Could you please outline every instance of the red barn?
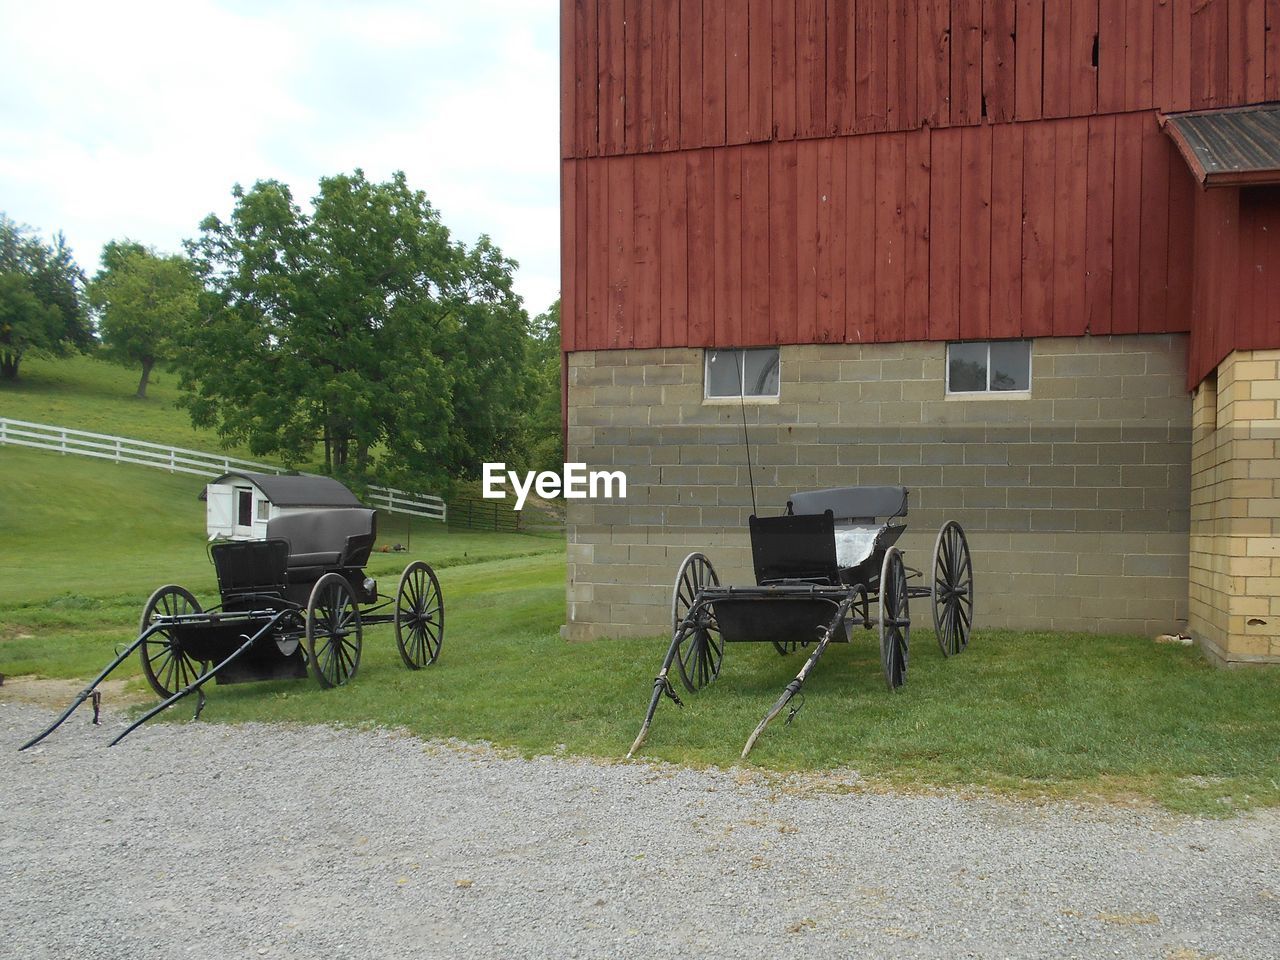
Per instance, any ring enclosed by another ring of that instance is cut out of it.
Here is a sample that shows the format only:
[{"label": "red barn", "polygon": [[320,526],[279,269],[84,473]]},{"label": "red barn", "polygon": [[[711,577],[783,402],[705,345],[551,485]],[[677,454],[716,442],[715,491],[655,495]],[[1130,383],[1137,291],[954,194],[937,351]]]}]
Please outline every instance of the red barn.
[{"label": "red barn", "polygon": [[927,563],[933,533],[946,517],[961,520],[975,549],[979,625],[1154,633],[1188,627],[1220,662],[1280,660],[1280,142],[1280,94],[1280,0],[562,0],[562,294],[569,460],[627,471],[626,500],[569,503],[568,637],[659,632],[670,620],[670,578],[685,552],[706,547],[730,581],[751,581],[746,526],[754,492],[761,513],[777,513],[796,489],[898,482],[912,489],[908,562]]}]

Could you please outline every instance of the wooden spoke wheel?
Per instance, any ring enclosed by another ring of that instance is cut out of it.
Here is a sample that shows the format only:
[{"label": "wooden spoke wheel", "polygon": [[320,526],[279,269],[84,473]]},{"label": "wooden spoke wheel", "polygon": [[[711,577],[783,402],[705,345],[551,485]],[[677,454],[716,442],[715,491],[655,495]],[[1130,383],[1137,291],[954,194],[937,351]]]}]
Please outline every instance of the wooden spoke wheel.
[{"label": "wooden spoke wheel", "polygon": [[796,641],[789,641],[783,642],[775,641],[771,641],[774,648],[780,656],[786,656],[794,652],[801,645]]},{"label": "wooden spoke wheel", "polygon": [[896,690],[906,682],[910,628],[909,607],[905,567],[899,550],[894,546],[888,550],[883,561],[879,589],[879,631],[881,660],[886,682],[890,690]]},{"label": "wooden spoke wheel", "polygon": [[938,535],[933,556],[933,576],[931,594],[934,628],[943,654],[948,657],[959,653],[966,649],[970,637],[973,608],[973,574],[970,551],[962,528],[956,521],[948,521],[941,529]]},{"label": "wooden spoke wheel", "polygon": [[[168,628],[161,628],[141,644],[140,655],[144,674],[152,688],[162,700],[169,698],[198,679],[206,665],[190,657],[181,648],[174,631]],[[189,591],[179,585],[169,584],[156,589],[146,603],[140,620],[139,634],[144,632],[159,618],[201,613],[201,605]]]},{"label": "wooden spoke wheel", "polygon": [[[695,692],[717,678],[723,661],[724,645],[710,605],[704,604],[696,611],[696,620],[677,647],[676,662],[684,686],[691,692]],[[719,580],[710,561],[702,553],[692,553],[682,562],[677,574],[673,591],[672,611],[673,637],[694,607],[697,595],[705,586],[719,586]]]},{"label": "wooden spoke wheel", "polygon": [[396,642],[402,659],[407,667],[416,670],[435,663],[439,655],[444,635],[444,601],[437,577],[429,565],[421,561],[415,561],[407,566],[401,575],[397,589],[394,621]]},{"label": "wooden spoke wheel", "polygon": [[353,590],[347,580],[339,573],[324,574],[316,583],[310,596],[306,616],[306,638],[309,670],[322,688],[344,685],[354,677],[359,664],[362,642],[362,626],[359,610]]}]

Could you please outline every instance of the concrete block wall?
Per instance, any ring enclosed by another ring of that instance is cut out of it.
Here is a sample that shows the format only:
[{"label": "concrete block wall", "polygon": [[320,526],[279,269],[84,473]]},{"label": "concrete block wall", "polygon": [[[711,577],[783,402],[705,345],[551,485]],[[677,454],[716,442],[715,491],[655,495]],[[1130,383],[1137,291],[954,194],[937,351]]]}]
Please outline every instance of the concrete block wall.
[{"label": "concrete block wall", "polygon": [[[945,396],[945,343],[783,346],[779,399],[745,403],[752,466],[748,472],[741,403],[704,400],[702,349],[672,349],[581,352],[569,355],[568,457],[594,468],[624,469],[630,485],[625,502],[568,501],[569,560],[566,637],[578,639],[669,631],[672,582],[680,559],[695,549],[707,553],[725,583],[753,583],[746,519],[752,512],[751,479],[761,515],[776,515],[796,490],[863,484],[902,484],[911,489],[909,532],[903,539],[908,565],[928,569],[938,528],[953,517],[965,527],[974,553],[978,626],[1150,633],[1186,626],[1192,403],[1184,391],[1186,338],[1178,334],[1034,340],[1031,396],[958,398]],[[921,627],[931,622],[923,601],[913,613]]]},{"label": "concrete block wall", "polygon": [[1207,653],[1218,662],[1229,665],[1280,662],[1280,350],[1235,351],[1220,364],[1216,374],[1199,387],[1193,400],[1193,443],[1190,562],[1190,629]]}]

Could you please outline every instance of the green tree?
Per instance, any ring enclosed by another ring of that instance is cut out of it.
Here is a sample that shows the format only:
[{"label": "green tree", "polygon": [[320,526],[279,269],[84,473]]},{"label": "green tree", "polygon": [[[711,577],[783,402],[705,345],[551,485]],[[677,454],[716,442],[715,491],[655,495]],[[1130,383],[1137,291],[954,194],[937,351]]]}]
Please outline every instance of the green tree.
[{"label": "green tree", "polygon": [[527,379],[528,396],[523,424],[524,446],[529,470],[560,470],[564,459],[562,407],[562,361],[560,332],[561,320],[561,304],[558,298],[546,312],[537,316],[532,323]]},{"label": "green tree", "polygon": [[83,302],[84,277],[61,233],[54,236],[53,244],[47,244],[0,212],[0,379],[13,380],[17,378],[22,357],[31,353],[62,354],[72,349],[87,349],[93,341]]},{"label": "green tree", "polygon": [[182,256],[162,256],[138,243],[110,241],[104,247],[102,255],[103,266],[87,289],[89,302],[99,315],[98,328],[108,356],[124,362],[141,364],[142,370],[136,396],[145,400],[148,381],[155,363],[160,360],[173,358],[176,345],[195,316],[200,289],[189,262]]},{"label": "green tree", "polygon": [[424,193],[410,189],[400,172],[384,183],[369,182],[360,170],[321,180],[309,214],[297,206],[287,186],[271,180],[234,190],[235,206],[229,222],[210,215],[187,248],[205,289],[200,318],[191,329],[180,365],[186,401],[196,425],[215,427],[227,441],[246,443],[256,455],[277,454],[294,463],[307,459],[315,442],[323,444],[326,468],[335,474],[443,486],[449,477],[478,471],[478,460],[509,443],[518,412],[527,316],[510,286],[514,265],[485,237],[471,250],[454,241]]}]

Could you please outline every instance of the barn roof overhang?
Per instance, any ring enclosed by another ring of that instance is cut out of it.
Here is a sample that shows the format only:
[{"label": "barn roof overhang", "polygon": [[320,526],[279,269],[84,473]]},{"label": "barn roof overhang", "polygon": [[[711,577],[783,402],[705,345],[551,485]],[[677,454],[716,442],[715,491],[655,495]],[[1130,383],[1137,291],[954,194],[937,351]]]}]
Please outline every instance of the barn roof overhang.
[{"label": "barn roof overhang", "polygon": [[[350,490],[338,481],[327,477],[304,475],[278,475],[233,471],[224,474],[211,481],[211,485],[233,478],[242,479],[258,487],[273,504],[280,507],[360,507],[361,503]],[[206,500],[207,488],[201,490],[197,499]]]},{"label": "barn roof overhang", "polygon": [[1230,108],[1164,115],[1160,119],[1161,126],[1175,144],[1197,180],[1203,188],[1254,186],[1280,183],[1280,102],[1239,108]]}]

